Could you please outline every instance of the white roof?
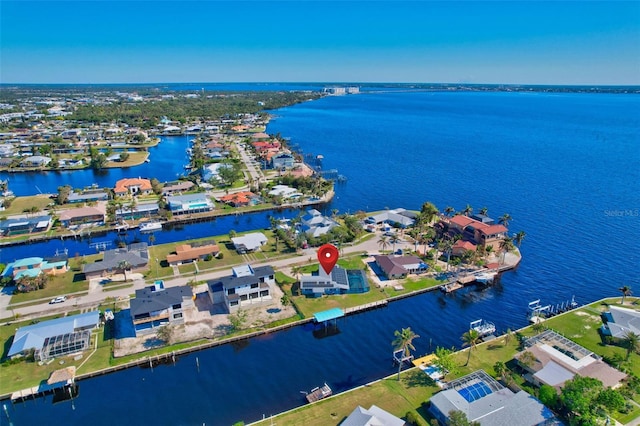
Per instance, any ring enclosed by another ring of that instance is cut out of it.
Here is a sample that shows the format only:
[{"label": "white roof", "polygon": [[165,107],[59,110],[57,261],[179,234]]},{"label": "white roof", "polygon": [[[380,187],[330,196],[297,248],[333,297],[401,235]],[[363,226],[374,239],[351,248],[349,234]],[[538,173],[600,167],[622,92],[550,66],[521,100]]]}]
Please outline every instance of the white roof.
[{"label": "white roof", "polygon": [[542,382],[552,386],[560,385],[561,384],[568,380],[570,380],[574,377],[573,373],[553,361],[549,361],[543,368],[534,374],[534,378],[535,377]]}]

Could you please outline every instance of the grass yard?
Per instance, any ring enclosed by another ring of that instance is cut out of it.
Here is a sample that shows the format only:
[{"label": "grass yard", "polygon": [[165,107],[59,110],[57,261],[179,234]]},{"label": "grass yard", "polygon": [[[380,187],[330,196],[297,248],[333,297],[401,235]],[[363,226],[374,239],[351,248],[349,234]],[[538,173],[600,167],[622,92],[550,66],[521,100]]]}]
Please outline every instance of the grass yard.
[{"label": "grass yard", "polygon": [[[88,291],[89,285],[81,271],[81,266],[82,258],[71,258],[69,261],[69,271],[62,275],[50,276],[47,284],[44,289],[26,293],[21,293],[13,295],[11,299],[11,304],[51,298],[61,295],[65,295],[77,292]],[[100,255],[84,256],[84,261],[91,262]]]},{"label": "grass yard", "polygon": [[14,198],[9,208],[7,208],[2,212],[2,216],[6,216],[18,214],[22,214],[26,210],[36,207],[39,213],[33,215],[35,216],[45,214],[43,211],[48,205],[54,203],[54,200],[50,199],[47,195],[39,194],[40,195],[26,196],[22,196]]}]

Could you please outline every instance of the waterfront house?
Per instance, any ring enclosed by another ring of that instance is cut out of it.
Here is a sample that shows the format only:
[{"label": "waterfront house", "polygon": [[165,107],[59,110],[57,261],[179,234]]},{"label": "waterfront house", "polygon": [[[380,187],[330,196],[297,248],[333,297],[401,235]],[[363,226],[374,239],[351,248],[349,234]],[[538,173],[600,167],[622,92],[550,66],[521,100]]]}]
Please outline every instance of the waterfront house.
[{"label": "waterfront house", "polygon": [[37,217],[25,218],[0,220],[0,235],[5,236],[9,236],[32,233],[48,231],[52,223],[52,218],[49,216],[39,216]]},{"label": "waterfront house", "polygon": [[348,294],[356,294],[368,292],[370,288],[365,271],[361,270],[348,270],[336,265],[328,276],[323,270],[311,275],[302,275],[300,279],[300,289],[302,294],[308,297],[319,297],[323,295]]},{"label": "waterfront house", "polygon": [[2,277],[10,277],[14,280],[18,280],[24,277],[36,277],[43,273],[49,275],[57,275],[64,274],[68,269],[68,264],[67,260],[46,260],[40,257],[27,257],[8,264],[2,272]]},{"label": "waterfront house", "polygon": [[462,256],[468,251],[476,251],[476,245],[468,241],[465,241],[460,239],[455,242],[452,246],[451,251],[452,256]]},{"label": "waterfront house", "polygon": [[339,426],[403,426],[406,424],[403,420],[380,408],[373,404],[368,410],[360,406],[356,407],[351,413]]},{"label": "waterfront house", "polygon": [[216,163],[207,164],[202,167],[202,179],[204,182],[208,182],[214,179],[214,180],[219,179],[219,174],[221,169],[228,168],[232,168],[233,166],[231,164],[221,163],[218,162]]},{"label": "waterfront house", "polygon": [[45,167],[51,162],[51,158],[50,157],[42,156],[31,156],[24,159],[19,164],[23,167]]},{"label": "waterfront house", "polygon": [[165,288],[162,281],[157,281],[152,285],[135,291],[135,297],[130,302],[130,313],[134,327],[137,336],[143,335],[152,332],[159,326],[169,324],[179,324],[184,323],[184,310],[194,306],[194,297],[190,286],[169,287]]},{"label": "waterfront house", "polygon": [[375,255],[374,258],[377,265],[388,279],[397,279],[406,278],[411,273],[417,274],[426,271],[428,267],[418,256],[413,256]]},{"label": "waterfront house", "polygon": [[301,218],[301,227],[303,232],[310,237],[318,237],[327,233],[332,229],[340,225],[334,220],[324,216],[316,209],[309,209],[306,215]]},{"label": "waterfront house", "polygon": [[126,247],[113,249],[105,251],[103,256],[103,260],[83,265],[83,272],[87,280],[98,277],[106,276],[110,274],[121,272],[120,269],[122,265],[126,263],[129,267],[128,271],[135,272],[141,272],[147,269],[149,258],[148,247],[146,243],[135,243]]},{"label": "waterfront house", "polygon": [[222,290],[225,304],[230,312],[234,312],[243,307],[258,305],[272,302],[272,286],[275,285],[275,272],[271,266],[264,266],[252,268],[249,264],[232,268],[232,275],[208,281],[208,291],[212,300],[215,301],[214,293]]},{"label": "waterfront house", "polygon": [[[537,386],[544,384],[560,389],[566,381],[571,380],[576,375],[594,378],[600,380],[605,388],[610,387],[615,388],[619,386],[626,375],[605,363],[599,356],[552,330],[547,330],[525,341],[525,349],[514,356],[519,365],[526,371],[525,379]],[[532,356],[523,357],[524,352],[529,352]]]},{"label": "waterfront house", "polygon": [[71,204],[78,203],[83,203],[101,201],[107,201],[109,197],[108,192],[101,190],[97,191],[87,191],[81,193],[71,192],[68,197],[67,203]]},{"label": "waterfront house", "polygon": [[261,202],[261,198],[257,195],[248,191],[244,191],[225,195],[217,199],[218,200],[233,207],[240,207],[259,204]]},{"label": "waterfront house", "polygon": [[296,198],[302,196],[302,194],[298,192],[298,190],[294,188],[290,187],[286,185],[275,185],[268,193],[269,195],[277,197],[282,197],[283,199]]},{"label": "waterfront house", "polygon": [[522,390],[515,392],[503,386],[482,369],[445,384],[444,389],[430,398],[429,412],[442,424],[449,424],[449,414],[453,411],[462,411],[466,416],[469,422],[478,422],[484,426],[509,426],[514,425],[525,426],[548,425],[562,425],[552,412],[533,396]]},{"label": "waterfront house", "polygon": [[189,181],[181,181],[173,183],[166,183],[161,191],[164,196],[177,194],[185,192],[192,190],[195,184]]},{"label": "waterfront house", "polygon": [[609,306],[609,311],[603,312],[603,318],[605,322],[601,328],[601,331],[604,336],[611,336],[614,338],[620,339],[624,338],[627,333],[630,332],[640,335],[640,312],[632,309],[614,306]]},{"label": "waterfront house", "polygon": [[68,209],[59,212],[59,220],[62,226],[67,227],[83,224],[94,224],[99,225],[104,224],[106,212],[106,203],[99,203],[95,206],[92,206]]},{"label": "waterfront house", "polygon": [[270,157],[272,158],[270,159],[272,168],[278,170],[285,169],[289,169],[293,168],[295,161],[294,157],[291,153],[285,152],[280,152]]},{"label": "waterfront house", "polygon": [[400,228],[405,228],[413,226],[417,217],[417,213],[401,208],[391,210],[387,210],[371,216],[365,219],[365,222],[371,224],[388,224]]},{"label": "waterfront house", "polygon": [[143,217],[148,217],[155,216],[159,214],[159,206],[158,202],[143,202],[136,204],[125,204],[120,208],[116,209],[115,214],[116,219],[139,219]]},{"label": "waterfront house", "polygon": [[147,195],[152,193],[153,191],[151,183],[149,179],[137,178],[125,178],[117,181],[115,187],[114,192],[116,196],[126,196],[128,193],[134,196],[141,195]]},{"label": "waterfront house", "polygon": [[206,193],[196,193],[193,194],[170,196],[166,198],[168,206],[173,215],[178,215],[199,213],[211,211],[215,208],[213,203]]},{"label": "waterfront house", "polygon": [[45,361],[52,358],[80,352],[90,348],[91,330],[97,328],[99,324],[99,311],[95,310],[83,314],[68,316],[47,321],[43,321],[36,324],[18,328],[15,335],[11,346],[6,356],[10,358],[25,356],[33,349],[35,359],[39,361]]},{"label": "waterfront house", "polygon": [[215,256],[221,251],[214,240],[205,240],[207,241],[196,242],[188,244],[181,244],[175,247],[175,254],[168,254],[166,258],[169,265],[173,266],[196,261],[199,259],[205,260],[208,256]]},{"label": "waterfront house", "polygon": [[250,233],[238,237],[230,238],[237,252],[242,254],[259,250],[262,246],[266,244],[268,240],[266,236],[262,233]]},{"label": "waterfront house", "polygon": [[473,218],[462,215],[457,215],[452,218],[446,219],[450,235],[460,235],[463,240],[471,242],[478,245],[492,246],[495,251],[499,250],[501,241],[507,236],[508,230],[506,227],[500,224],[490,224],[482,222]]}]

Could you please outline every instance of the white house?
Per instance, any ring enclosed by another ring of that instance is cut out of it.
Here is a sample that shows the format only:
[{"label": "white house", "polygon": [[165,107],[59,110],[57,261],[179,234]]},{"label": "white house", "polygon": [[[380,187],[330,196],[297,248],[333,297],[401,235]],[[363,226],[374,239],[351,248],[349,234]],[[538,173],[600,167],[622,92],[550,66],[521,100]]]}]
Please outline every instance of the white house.
[{"label": "white house", "polygon": [[240,253],[244,253],[251,252],[258,250],[262,246],[266,244],[268,240],[264,234],[260,233],[250,233],[245,235],[238,237],[231,238],[232,243],[234,244],[234,248]]}]

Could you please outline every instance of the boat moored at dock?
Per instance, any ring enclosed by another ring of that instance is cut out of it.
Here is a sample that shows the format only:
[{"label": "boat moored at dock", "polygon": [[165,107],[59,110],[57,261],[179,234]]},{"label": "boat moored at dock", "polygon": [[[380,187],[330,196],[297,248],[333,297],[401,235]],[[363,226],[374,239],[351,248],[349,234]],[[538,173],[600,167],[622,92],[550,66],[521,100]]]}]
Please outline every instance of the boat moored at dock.
[{"label": "boat moored at dock", "polygon": [[332,395],[332,389],[324,382],[323,386],[314,388],[308,393],[306,393],[306,398],[309,403],[312,403],[328,397]]},{"label": "boat moored at dock", "polygon": [[142,232],[151,232],[155,231],[162,230],[162,222],[153,221],[149,222],[141,223],[139,228],[141,233]]}]

